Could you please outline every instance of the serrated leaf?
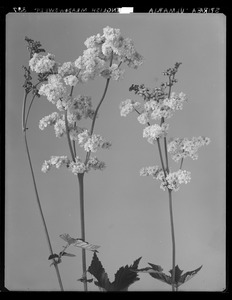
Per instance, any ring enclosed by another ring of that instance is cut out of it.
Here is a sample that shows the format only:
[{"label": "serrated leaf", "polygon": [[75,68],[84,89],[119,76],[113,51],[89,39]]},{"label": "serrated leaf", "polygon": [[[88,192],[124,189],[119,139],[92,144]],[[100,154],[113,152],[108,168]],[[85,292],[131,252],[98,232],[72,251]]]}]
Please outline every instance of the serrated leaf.
[{"label": "serrated leaf", "polygon": [[70,245],[72,245],[76,247],[79,247],[83,249],[95,252],[95,251],[98,252],[97,249],[101,247],[100,246],[91,244],[87,242],[80,238],[72,238],[69,234],[65,233],[66,234],[61,234],[60,237]]},{"label": "serrated leaf", "polygon": [[107,291],[124,291],[128,290],[128,287],[132,284],[139,279],[136,273],[131,270],[137,268],[141,257],[139,259],[135,260],[133,264],[130,267],[127,265],[124,267],[119,268],[115,275],[115,279],[112,283],[110,282],[107,274],[96,254],[95,252],[90,266],[88,269],[88,273],[89,272],[98,280],[94,282],[99,288],[102,288]]},{"label": "serrated leaf", "polygon": [[162,272],[158,272],[156,271],[151,273],[150,271],[149,273],[152,277],[161,281],[170,285],[172,284],[171,281],[171,277]]},{"label": "serrated leaf", "polygon": [[[181,277],[181,275],[183,272],[183,270],[180,270],[178,265],[176,265],[175,268],[175,277],[174,282],[178,287],[178,283]],[[172,278],[173,271],[172,268],[169,272],[171,275]]]},{"label": "serrated leaf", "polygon": [[107,274],[96,254],[97,253],[94,253],[92,261],[90,267],[88,268],[88,272],[92,274],[97,280],[98,281],[94,281],[95,285],[106,290],[110,290],[111,286],[111,284],[110,282]]},{"label": "serrated leaf", "polygon": [[163,271],[163,269],[160,265],[156,265],[151,263],[148,263],[152,268],[154,271],[161,272]]},{"label": "serrated leaf", "polygon": [[189,271],[185,273],[180,277],[178,285],[179,286],[189,280],[194,276],[201,270],[202,266],[200,266],[200,267],[192,271]]},{"label": "serrated leaf", "polygon": [[136,272],[149,273],[151,277],[152,277],[168,284],[171,284],[171,277],[162,272],[163,270],[163,269],[160,265],[156,265],[151,263],[147,263],[152,267],[148,267],[140,269],[134,270],[134,272]]},{"label": "serrated leaf", "polygon": [[[152,267],[147,267],[145,268],[132,270],[132,271],[137,272],[148,273],[154,278],[166,283],[170,285],[172,285],[172,278],[173,277],[162,272],[163,270],[161,266],[149,263],[149,265]],[[175,279],[174,283],[176,287],[178,287],[184,283],[189,280],[195,275],[199,272],[202,267],[202,266],[192,271],[189,271],[185,273],[182,275],[183,272],[184,271],[179,269],[178,265],[176,265],[175,270]],[[169,271],[172,276],[172,270],[172,269]]]},{"label": "serrated leaf", "polygon": [[140,280],[137,275],[138,274],[134,272],[130,269],[136,269],[138,266],[139,262],[141,259],[141,257],[135,261],[130,267],[127,264],[125,267],[121,267],[116,273],[114,282],[112,284],[114,292],[115,291],[124,291],[128,290],[128,287],[136,281]]}]

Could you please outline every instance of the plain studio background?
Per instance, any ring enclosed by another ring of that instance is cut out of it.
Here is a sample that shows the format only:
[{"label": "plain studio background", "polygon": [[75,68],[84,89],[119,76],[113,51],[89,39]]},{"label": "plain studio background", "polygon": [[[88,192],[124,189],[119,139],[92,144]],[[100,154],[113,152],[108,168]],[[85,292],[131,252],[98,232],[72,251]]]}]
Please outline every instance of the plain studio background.
[{"label": "plain studio background", "polygon": [[[5,286],[11,290],[59,290],[58,282],[53,268],[48,260],[49,251],[38,211],[21,128],[21,111],[23,100],[23,65],[28,65],[28,52],[26,48],[25,36],[41,42],[46,51],[55,54],[57,62],[75,61],[85,48],[84,42],[89,36],[101,33],[106,25],[120,29],[123,36],[132,38],[138,51],[145,57],[144,64],[137,70],[126,68],[124,79],[119,82],[111,81],[94,130],[113,143],[111,150],[100,150],[96,155],[107,163],[105,171],[93,171],[85,175],[85,204],[86,240],[94,244],[101,245],[99,257],[111,280],[120,266],[133,263],[135,259],[142,256],[139,267],[146,267],[148,262],[161,265],[166,273],[171,269],[171,240],[168,204],[168,193],[161,190],[158,182],[149,177],[139,177],[139,170],[143,167],[160,163],[157,145],[151,146],[142,136],[143,127],[136,119],[136,113],[125,118],[120,116],[119,103],[127,98],[143,100],[128,90],[131,85],[144,83],[148,87],[158,86],[164,79],[162,72],[179,61],[183,63],[177,73],[178,83],[174,86],[173,91],[186,93],[189,99],[182,111],[177,111],[168,122],[170,126],[169,137],[189,137],[203,135],[210,137],[210,145],[199,149],[199,160],[186,159],[183,168],[191,171],[192,179],[190,183],[182,186],[178,192],[173,192],[173,201],[176,243],[176,262],[183,271],[193,270],[203,264],[202,270],[192,279],[179,288],[184,291],[222,291],[225,287],[225,81],[225,17],[221,14],[200,15],[188,14],[139,14],[129,15],[107,14],[28,14],[7,14],[6,33],[6,163]],[[54,252],[60,252],[65,242],[58,237],[62,233],[68,233],[74,237],[80,236],[78,185],[76,177],[64,168],[59,170],[53,169],[45,175],[41,171],[42,163],[52,155],[69,155],[66,138],[56,139],[52,126],[42,131],[38,128],[39,120],[57,109],[42,96],[34,102],[28,122],[28,140],[39,193]],[[80,248],[70,247],[69,252],[76,254],[75,258],[64,257],[59,267],[65,291],[83,290],[83,285],[76,280],[82,276]],[[81,93],[92,97],[95,108],[103,92],[106,80],[100,78],[75,88],[74,96]],[[145,274],[140,274],[140,280],[130,287],[130,291],[170,291],[171,287]],[[87,266],[91,261],[93,252],[87,252]],[[92,282],[88,290],[99,290]],[[174,171],[178,165],[173,161],[169,161]]]}]

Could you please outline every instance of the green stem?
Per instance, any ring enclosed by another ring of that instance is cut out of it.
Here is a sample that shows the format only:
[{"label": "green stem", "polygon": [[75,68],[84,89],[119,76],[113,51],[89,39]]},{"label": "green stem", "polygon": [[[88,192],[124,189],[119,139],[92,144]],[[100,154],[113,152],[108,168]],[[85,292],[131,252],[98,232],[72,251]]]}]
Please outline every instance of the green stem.
[{"label": "green stem", "polygon": [[71,142],[70,136],[69,134],[69,130],[67,116],[67,109],[65,112],[65,122],[66,132],[68,143],[68,144],[70,151],[73,162],[75,162],[75,157]]},{"label": "green stem", "polygon": [[[24,138],[26,149],[28,159],[31,173],[33,182],[34,189],[36,197],[36,200],[38,205],[39,211],[42,221],[43,226],[49,249],[51,255],[53,255],[53,252],[49,235],[46,223],[42,209],[42,208],[38,192],[35,178],[32,164],[31,160],[30,153],[27,140],[27,136],[26,132],[27,128],[26,129],[27,123],[27,117],[25,121],[25,113],[26,101],[28,93],[25,92],[23,104],[23,110],[22,117],[23,115],[22,124],[23,128],[22,129],[24,134]],[[58,266],[55,260],[53,260],[53,264],[55,268],[59,284],[61,291],[64,291],[62,282]]]},{"label": "green stem", "polygon": [[[175,244],[174,223],[173,217],[172,200],[172,190],[168,189],[169,199],[169,203],[170,219],[171,227],[172,245],[172,291],[175,291],[175,257],[176,253]],[[168,155],[167,148],[167,141],[165,136],[164,139],[164,143],[165,155],[167,172],[169,173]],[[172,81],[171,76],[169,76],[169,88],[168,97],[169,99],[171,95]],[[164,118],[162,118],[161,122],[164,122]],[[173,74],[173,78],[174,80],[174,76]]]},{"label": "green stem", "polygon": [[[79,188],[79,194],[80,208],[81,228],[81,237],[85,242],[85,229],[84,210],[84,173],[80,173],[78,174]],[[65,112],[65,124],[68,143],[72,159],[75,162],[76,151],[75,146],[75,142],[73,143],[73,147],[72,145],[69,133],[69,130],[67,116],[67,109]],[[82,264],[83,276],[82,274],[83,279],[84,291],[88,291],[88,288],[86,274],[86,250],[82,248]],[[70,93],[70,98],[72,95],[74,86],[73,88],[72,86]]]},{"label": "green stem", "polygon": [[[81,226],[81,239],[85,241],[85,226],[84,207],[84,173],[79,173],[78,176],[79,186],[80,204],[80,208]],[[86,250],[84,249],[82,249],[82,265],[83,277],[84,291],[88,291],[87,281],[86,274]]]},{"label": "green stem", "polygon": [[182,169],[184,158],[183,157],[181,158],[180,169]]},{"label": "green stem", "polygon": [[31,101],[29,106],[28,109],[27,114],[25,120],[25,124],[27,124],[28,119],[30,111],[31,108],[36,95],[37,94],[34,94]]},{"label": "green stem", "polygon": [[175,242],[174,225],[173,215],[172,202],[172,190],[168,189],[169,199],[169,206],[170,218],[171,228],[172,246],[172,291],[175,291],[175,250],[176,252],[175,246]]},{"label": "green stem", "polygon": [[164,165],[162,153],[161,148],[160,141],[158,137],[157,142],[158,148],[160,157],[161,163],[165,178],[166,178],[166,170]]},{"label": "green stem", "polygon": [[[99,102],[94,114],[91,126],[90,135],[92,135],[94,130],[95,123],[97,115],[97,114],[104,99],[109,85],[110,79],[109,77],[106,81],[106,84],[104,89],[103,94]],[[85,165],[86,165],[88,161],[91,154],[91,151],[87,152],[87,153],[85,161]],[[113,59],[113,53],[112,53],[109,66],[111,67]]]},{"label": "green stem", "polygon": [[165,153],[166,167],[167,173],[169,173],[169,167],[168,158],[167,145],[167,141],[165,136],[164,139],[164,147]]}]

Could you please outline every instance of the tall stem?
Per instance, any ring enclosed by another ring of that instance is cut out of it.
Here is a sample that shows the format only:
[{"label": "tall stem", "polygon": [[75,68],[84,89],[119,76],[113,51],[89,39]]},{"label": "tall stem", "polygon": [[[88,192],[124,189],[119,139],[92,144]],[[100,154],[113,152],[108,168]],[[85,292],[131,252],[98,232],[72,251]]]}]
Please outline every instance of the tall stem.
[{"label": "tall stem", "polygon": [[[175,243],[174,224],[173,216],[172,201],[172,190],[170,189],[168,189],[169,199],[169,203],[170,219],[171,227],[172,245],[172,291],[175,291],[175,258],[176,252]],[[165,155],[167,172],[169,173],[168,153],[167,150],[167,141],[165,136],[164,139],[164,143]],[[172,81],[174,78],[174,74],[172,79],[170,75],[169,78],[169,87],[168,98],[170,98],[171,94],[171,89],[173,84]],[[162,118],[161,122],[164,122],[164,118]]]},{"label": "tall stem", "polygon": [[172,245],[172,291],[175,291],[175,250],[176,252],[175,245],[175,241],[174,224],[173,216],[172,201],[172,190],[168,189],[169,199],[169,205],[170,219],[171,227]]},{"label": "tall stem", "polygon": [[164,174],[165,178],[166,176],[166,170],[164,165],[162,153],[161,148],[160,141],[158,137],[157,142],[158,147],[161,163]]},{"label": "tall stem", "polygon": [[[92,135],[94,130],[95,123],[97,115],[97,114],[104,99],[109,85],[110,79],[109,77],[106,81],[106,84],[104,89],[103,94],[96,108],[93,118],[90,131],[90,135]],[[86,165],[89,159],[91,152],[90,150],[89,153],[88,151],[86,157],[85,161],[85,165]],[[111,67],[113,59],[113,54],[112,52],[109,66]]]},{"label": "tall stem", "polygon": [[[78,176],[79,186],[80,204],[80,208],[81,226],[81,240],[82,238],[85,242],[85,226],[84,207],[84,173],[79,173]],[[83,277],[84,291],[87,291],[88,289],[87,285],[86,270],[86,253],[85,249],[82,249],[82,263]]]},{"label": "tall stem", "polygon": [[[27,136],[26,132],[27,128],[26,129],[27,123],[27,117],[25,121],[25,117],[26,101],[28,93],[25,92],[23,104],[22,123],[23,128],[24,138],[26,149],[26,151],[29,163],[31,173],[33,182],[34,189],[39,210],[40,215],[42,220],[43,227],[45,232],[45,234],[49,249],[51,255],[53,255],[53,252],[49,235],[47,227],[42,208],[38,192],[35,178],[32,164],[31,160],[30,153],[27,140]],[[53,260],[53,264],[55,268],[59,284],[61,291],[64,291],[62,282],[58,266],[55,260]]]},{"label": "tall stem", "polygon": [[[80,213],[81,223],[81,237],[85,242],[85,229],[84,210],[84,173],[79,173],[78,175],[79,189]],[[70,149],[71,156],[73,161],[75,161],[76,151],[75,147],[75,143],[74,142],[72,147],[72,145],[69,133],[69,130],[67,116],[67,109],[65,112],[65,121],[66,131],[69,149]],[[84,291],[88,291],[87,281],[86,274],[86,253],[85,249],[82,249],[82,269],[83,273],[82,278],[84,279],[83,281]],[[72,86],[70,93],[70,97],[71,97],[73,92],[73,88]]]}]

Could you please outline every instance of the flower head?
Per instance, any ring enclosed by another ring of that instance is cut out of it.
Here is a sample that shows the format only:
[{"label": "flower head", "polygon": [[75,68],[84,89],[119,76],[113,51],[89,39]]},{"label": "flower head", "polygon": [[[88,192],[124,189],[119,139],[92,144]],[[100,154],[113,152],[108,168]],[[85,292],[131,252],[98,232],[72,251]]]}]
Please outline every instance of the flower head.
[{"label": "flower head", "polygon": [[151,166],[143,168],[140,171],[140,176],[151,176],[156,179],[159,179],[161,175],[162,177],[163,172],[162,168],[158,167],[160,166],[154,165],[156,166]]},{"label": "flower head", "polygon": [[180,187],[180,184],[184,183],[187,184],[191,179],[191,173],[188,171],[179,169],[177,172],[170,172],[166,177],[166,182],[164,181],[163,180],[160,187],[161,187],[164,191],[166,186],[169,189],[176,191],[178,191]]},{"label": "flower head", "polygon": [[64,81],[66,85],[73,86],[74,86],[79,82],[78,78],[74,75],[69,75],[65,77],[64,76]]},{"label": "flower head", "polygon": [[193,137],[192,139],[182,138],[171,139],[168,144],[167,148],[168,152],[172,154],[172,159],[177,162],[178,161],[182,158],[190,157],[194,160],[198,158],[198,156],[197,152],[199,148],[210,143],[210,139],[207,137],[198,136],[200,137]]},{"label": "flower head", "polygon": [[90,152],[88,151],[95,152],[100,148],[107,149],[111,146],[111,144],[110,142],[106,142],[100,135],[92,134],[91,136],[87,130],[85,130],[78,135],[78,141],[80,146],[83,147],[84,147],[85,151]]},{"label": "flower head", "polygon": [[46,173],[50,170],[52,166],[55,166],[56,168],[60,168],[62,165],[69,166],[70,162],[70,161],[67,156],[51,156],[51,159],[44,162],[42,166],[42,172]]},{"label": "flower head", "polygon": [[134,111],[135,109],[139,108],[141,104],[138,102],[136,102],[130,99],[128,99],[126,100],[121,102],[120,107],[119,105],[120,111],[121,116],[126,116],[130,113]]},{"label": "flower head", "polygon": [[74,62],[64,62],[58,69],[58,73],[61,77],[65,77],[71,75],[75,75],[77,73],[78,69],[75,65]]},{"label": "flower head", "polygon": [[54,104],[56,104],[57,101],[65,95],[66,91],[66,89],[63,82],[62,81],[62,77],[58,74],[53,74],[48,76],[48,83],[46,84],[41,85],[40,89],[39,90],[39,94],[47,97],[48,100]]},{"label": "flower head", "polygon": [[69,168],[74,175],[76,175],[80,173],[84,173],[86,171],[86,167],[85,165],[78,156],[75,158],[75,162],[72,161],[69,165]]},{"label": "flower head", "polygon": [[148,142],[152,144],[159,138],[166,136],[169,125],[169,124],[164,123],[163,122],[161,126],[157,124],[151,125],[146,127],[143,131],[143,137],[146,138],[147,138]]},{"label": "flower head", "polygon": [[30,67],[32,71],[34,71],[37,73],[45,73],[50,71],[57,65],[54,59],[55,57],[54,55],[49,53],[45,56],[37,53],[34,53],[33,57],[30,59],[29,64]]},{"label": "flower head", "polygon": [[87,172],[92,169],[95,170],[102,170],[106,168],[106,166],[105,162],[101,161],[96,157],[93,157],[91,156],[87,163],[86,169],[87,167]]},{"label": "flower head", "polygon": [[44,128],[45,128],[49,125],[55,125],[55,124],[60,117],[60,116],[57,112],[53,112],[53,113],[47,116],[46,116],[40,120],[39,124],[39,128],[42,130],[44,130]]},{"label": "flower head", "polygon": [[[78,78],[80,82],[86,82],[94,78],[99,75],[105,78],[109,78],[112,77],[114,81],[123,77],[124,70],[119,69],[119,63],[125,62],[128,66],[136,69],[141,65],[143,61],[143,57],[136,51],[133,43],[131,39],[125,38],[121,35],[120,29],[115,29],[108,26],[103,29],[103,35],[98,34],[94,36],[89,37],[84,43],[87,48],[82,55],[77,58],[74,63],[75,67],[79,70],[78,74]],[[109,61],[118,63],[114,63],[109,68]]]}]

